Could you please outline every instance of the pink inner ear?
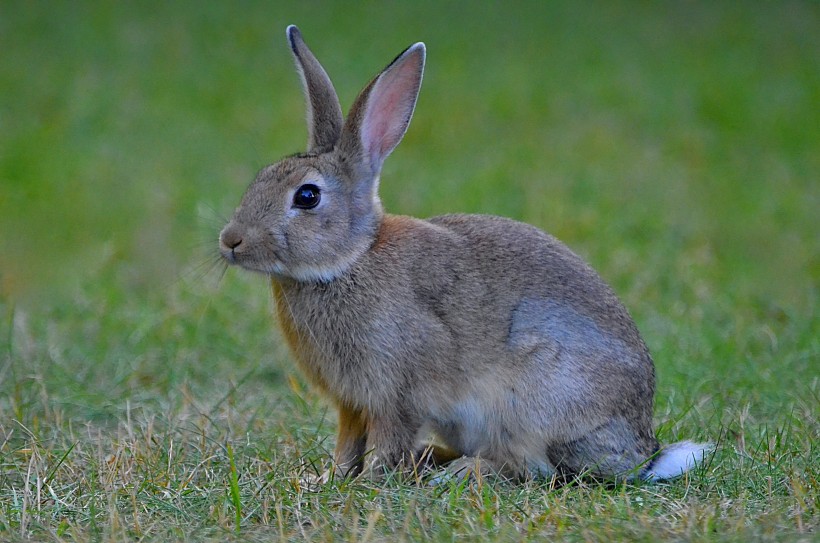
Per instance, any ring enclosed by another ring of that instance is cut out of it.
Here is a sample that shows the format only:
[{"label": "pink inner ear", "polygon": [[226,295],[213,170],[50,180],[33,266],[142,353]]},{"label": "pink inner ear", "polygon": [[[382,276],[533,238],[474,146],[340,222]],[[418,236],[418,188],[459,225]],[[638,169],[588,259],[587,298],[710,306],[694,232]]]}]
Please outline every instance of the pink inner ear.
[{"label": "pink inner ear", "polygon": [[[371,106],[373,109],[373,123],[370,131],[373,144],[378,142],[378,146],[374,151],[383,156],[390,152],[392,149],[390,142],[397,137],[393,134],[397,131],[391,126],[391,121],[395,122],[394,113],[398,112],[403,98],[396,88],[391,88],[379,96],[377,101],[368,108],[368,114]],[[401,138],[401,133],[397,136]]]},{"label": "pink inner ear", "polygon": [[374,167],[379,168],[386,157],[398,144],[406,130],[414,107],[420,81],[419,67],[405,58],[401,63],[382,75],[371,90],[361,128],[361,138],[364,148]]}]

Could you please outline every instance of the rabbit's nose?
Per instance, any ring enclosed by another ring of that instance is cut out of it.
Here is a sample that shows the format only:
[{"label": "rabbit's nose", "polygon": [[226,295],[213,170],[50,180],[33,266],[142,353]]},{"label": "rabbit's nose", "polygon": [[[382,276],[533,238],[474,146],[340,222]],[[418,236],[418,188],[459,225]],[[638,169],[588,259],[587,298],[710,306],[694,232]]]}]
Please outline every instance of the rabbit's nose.
[{"label": "rabbit's nose", "polygon": [[242,238],[237,234],[233,234],[229,237],[223,237],[223,244],[230,249],[234,249],[239,246],[242,242]]},{"label": "rabbit's nose", "polygon": [[226,253],[230,252],[232,256],[238,247],[242,244],[243,240],[242,234],[237,229],[227,228],[221,232],[219,241],[221,250]]}]

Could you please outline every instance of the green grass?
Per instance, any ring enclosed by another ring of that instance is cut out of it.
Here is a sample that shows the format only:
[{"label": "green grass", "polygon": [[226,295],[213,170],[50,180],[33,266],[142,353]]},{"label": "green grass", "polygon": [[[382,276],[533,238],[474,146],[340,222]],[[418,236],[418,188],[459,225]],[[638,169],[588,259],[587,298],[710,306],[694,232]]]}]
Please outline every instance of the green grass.
[{"label": "green grass", "polygon": [[[816,2],[530,3],[441,5],[432,2],[286,6],[275,3],[18,3],[0,9],[0,385],[0,540],[77,541],[174,540],[450,540],[696,541],[815,540],[820,529],[820,319],[817,312],[820,269],[820,8]],[[405,480],[337,482],[309,489],[303,480],[326,464],[333,447],[334,413],[298,376],[275,326],[265,280],[232,269],[220,280],[213,266],[217,233],[259,167],[302,148],[306,136],[302,97],[283,34],[286,24],[296,23],[330,73],[346,107],[365,82],[403,47],[421,39],[429,45],[428,68],[414,122],[382,175],[382,196],[389,211],[421,216],[457,211],[501,214],[530,222],[556,235],[589,260],[615,288],[634,315],[657,362],[656,421],[662,442],[688,438],[717,441],[718,449],[702,469],[668,485],[552,487],[549,482],[454,484],[431,489]]]}]

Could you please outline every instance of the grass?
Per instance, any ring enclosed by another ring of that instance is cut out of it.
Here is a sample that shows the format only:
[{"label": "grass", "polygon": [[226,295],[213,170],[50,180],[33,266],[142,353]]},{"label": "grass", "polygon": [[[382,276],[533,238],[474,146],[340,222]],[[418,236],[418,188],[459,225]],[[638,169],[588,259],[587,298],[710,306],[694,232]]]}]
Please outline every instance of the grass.
[{"label": "grass", "polygon": [[[818,317],[820,170],[820,8],[813,2],[554,3],[309,5],[164,3],[131,5],[112,2],[53,4],[29,2],[4,6],[0,24],[0,353],[0,540],[78,541],[181,540],[565,540],[813,541],[820,528],[820,322]],[[717,441],[718,450],[700,470],[667,485],[553,486],[549,482],[450,484],[431,489],[406,480],[334,482],[311,489],[303,479],[322,468],[333,448],[334,414],[298,376],[273,324],[270,297],[262,278],[230,270],[222,279],[211,269],[216,235],[258,167],[301,148],[305,137],[302,98],[283,35],[288,23],[297,23],[334,80],[344,105],[398,50],[421,38],[429,47],[428,68],[416,116],[404,142],[386,164],[381,191],[388,210],[422,217],[452,211],[498,213],[531,222],[555,234],[588,259],[615,288],[635,317],[657,361],[656,421],[661,442],[687,438]]]}]

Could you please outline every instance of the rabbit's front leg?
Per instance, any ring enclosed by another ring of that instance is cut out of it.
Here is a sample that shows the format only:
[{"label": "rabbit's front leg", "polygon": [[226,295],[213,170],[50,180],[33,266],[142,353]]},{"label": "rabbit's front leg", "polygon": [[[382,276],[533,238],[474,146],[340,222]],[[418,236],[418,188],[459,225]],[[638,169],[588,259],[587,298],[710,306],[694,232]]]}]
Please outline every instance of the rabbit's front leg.
[{"label": "rabbit's front leg", "polygon": [[410,414],[397,412],[375,416],[370,416],[367,423],[368,435],[368,453],[366,461],[365,475],[372,479],[380,479],[386,472],[399,468],[413,468],[417,460],[415,452],[417,436],[420,426]]},{"label": "rabbit's front leg", "polygon": [[342,477],[358,475],[362,469],[367,439],[367,424],[365,415],[362,410],[349,407],[343,404],[338,404],[338,430],[337,441],[334,454],[335,472]]}]

